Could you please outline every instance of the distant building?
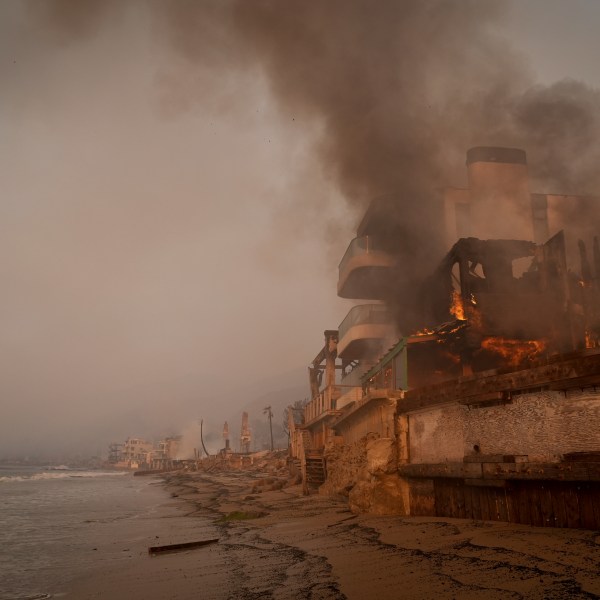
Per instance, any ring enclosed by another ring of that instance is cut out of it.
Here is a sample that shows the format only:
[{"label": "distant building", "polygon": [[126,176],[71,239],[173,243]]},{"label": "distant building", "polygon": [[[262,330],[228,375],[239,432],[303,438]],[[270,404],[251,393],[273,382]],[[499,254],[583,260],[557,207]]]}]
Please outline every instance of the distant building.
[{"label": "distant building", "polygon": [[108,464],[115,465],[120,462],[123,458],[123,448],[124,444],[120,443],[113,443],[109,445]]},{"label": "distant building", "polygon": [[109,448],[110,452],[109,459],[117,457],[120,459],[117,462],[113,463],[115,467],[120,468],[137,469],[146,467],[150,464],[153,448],[153,444],[138,438],[127,438],[123,444],[112,444]]},{"label": "distant building", "polygon": [[151,455],[150,466],[154,469],[165,469],[172,468],[176,460],[177,460],[182,438],[181,436],[171,436],[159,441]]},{"label": "distant building", "polygon": [[170,436],[154,444],[138,438],[129,438],[123,443],[113,443],[109,445],[109,455],[108,462],[116,468],[137,469],[147,469],[149,468],[160,469],[172,468],[178,458],[178,454],[181,443],[181,436]]}]

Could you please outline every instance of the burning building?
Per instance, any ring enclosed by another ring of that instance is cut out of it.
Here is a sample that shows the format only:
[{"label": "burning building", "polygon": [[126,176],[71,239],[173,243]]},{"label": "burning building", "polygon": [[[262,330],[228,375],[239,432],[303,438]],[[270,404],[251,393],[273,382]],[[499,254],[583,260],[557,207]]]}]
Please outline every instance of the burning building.
[{"label": "burning building", "polygon": [[325,331],[325,344],[310,366],[311,402],[306,406],[304,424],[294,430],[293,452],[301,464],[306,485],[325,483],[324,489],[349,494],[351,504],[358,510],[501,520],[547,526],[600,527],[600,435],[600,382],[599,315],[600,254],[593,208],[598,198],[530,193],[525,151],[519,149],[479,147],[467,151],[468,188],[438,190],[442,232],[448,251],[432,274],[408,283],[406,255],[396,251],[400,242],[391,214],[395,206],[392,195],[372,202],[339,266],[338,295],[363,301],[352,308],[337,330]]}]

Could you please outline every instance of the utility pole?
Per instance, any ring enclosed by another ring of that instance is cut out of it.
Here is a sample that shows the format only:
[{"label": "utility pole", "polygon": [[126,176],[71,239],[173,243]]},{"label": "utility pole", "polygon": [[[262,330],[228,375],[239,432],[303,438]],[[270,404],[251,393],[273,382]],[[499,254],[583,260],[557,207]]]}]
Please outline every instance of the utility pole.
[{"label": "utility pole", "polygon": [[269,404],[263,411],[263,413],[268,415],[270,430],[270,439],[271,451],[275,450],[274,449],[273,435],[272,426],[272,420],[273,414],[271,408]]}]

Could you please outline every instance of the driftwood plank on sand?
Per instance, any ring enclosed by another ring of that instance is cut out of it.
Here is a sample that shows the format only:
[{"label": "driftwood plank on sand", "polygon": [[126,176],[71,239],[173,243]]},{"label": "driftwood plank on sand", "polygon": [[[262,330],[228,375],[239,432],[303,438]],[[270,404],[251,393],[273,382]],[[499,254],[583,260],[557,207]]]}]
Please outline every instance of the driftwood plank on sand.
[{"label": "driftwood plank on sand", "polygon": [[153,554],[189,549],[204,546],[219,542],[219,537],[214,539],[203,540],[197,541],[189,542],[165,545],[149,547],[148,550],[149,554]]}]

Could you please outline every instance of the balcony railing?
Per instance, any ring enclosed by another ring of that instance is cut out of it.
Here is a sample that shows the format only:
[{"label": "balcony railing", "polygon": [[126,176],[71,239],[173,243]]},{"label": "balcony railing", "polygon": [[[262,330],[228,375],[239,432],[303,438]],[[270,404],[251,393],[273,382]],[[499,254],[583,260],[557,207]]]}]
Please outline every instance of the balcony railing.
[{"label": "balcony railing", "polygon": [[349,312],[338,328],[339,335],[339,339],[342,340],[352,327],[359,325],[382,324],[389,324],[391,320],[390,314],[386,306],[381,304],[364,304],[353,307]]},{"label": "balcony railing", "polygon": [[339,264],[338,293],[341,297],[356,298],[378,298],[380,294],[380,287],[388,280],[387,270],[394,265],[394,259],[384,250],[377,245],[376,239],[371,236],[362,236],[352,240]]},{"label": "balcony railing", "polygon": [[362,237],[354,238],[350,243],[342,259],[339,264],[339,273],[341,274],[348,264],[351,259],[356,256],[372,253],[378,250],[375,244],[374,238],[371,236],[364,236]]},{"label": "balcony railing", "polygon": [[395,327],[391,315],[383,304],[365,304],[353,307],[339,327],[339,339],[337,347],[338,358],[348,361],[358,360],[363,361],[369,361],[376,360],[382,352],[386,343],[391,343],[395,335]]},{"label": "balcony railing", "polygon": [[337,403],[338,399],[353,389],[357,389],[353,386],[339,385],[334,385],[323,388],[316,397],[311,400],[304,408],[305,419],[305,423],[309,423],[322,415],[331,411],[338,410]]}]

